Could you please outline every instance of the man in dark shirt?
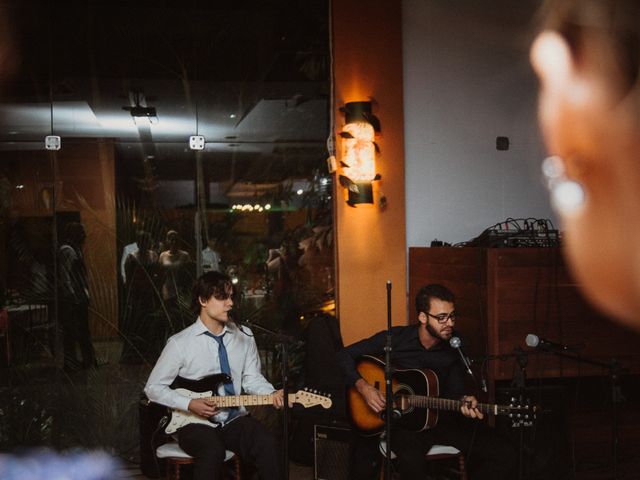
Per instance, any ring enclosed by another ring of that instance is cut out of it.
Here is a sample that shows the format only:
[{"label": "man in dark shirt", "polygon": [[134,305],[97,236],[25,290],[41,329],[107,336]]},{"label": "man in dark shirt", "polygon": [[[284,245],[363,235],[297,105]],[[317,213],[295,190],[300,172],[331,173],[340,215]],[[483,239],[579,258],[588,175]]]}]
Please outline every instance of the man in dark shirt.
[{"label": "man in dark shirt", "polygon": [[[90,299],[87,270],[85,264],[82,249],[86,239],[86,235],[83,225],[77,222],[70,222],[64,228],[64,241],[59,250],[59,266],[58,273],[60,277],[58,284],[59,291],[58,316],[62,331],[63,345],[64,367],[65,371],[73,371],[79,368],[95,368],[97,364],[89,326],[89,309]],[[78,361],[76,354],[76,346],[80,347],[82,362]]]},{"label": "man in dark shirt", "polygon": [[[440,396],[462,401],[460,410],[462,414],[439,412],[439,419],[435,427],[419,432],[394,426],[392,440],[392,448],[398,459],[398,468],[402,479],[426,478],[426,452],[435,444],[454,446],[465,454],[474,480],[481,478],[502,479],[515,478],[514,467],[515,454],[508,443],[497,436],[494,430],[477,421],[483,418],[483,413],[477,409],[477,399],[465,391],[464,367],[457,352],[448,343],[453,335],[456,316],[453,293],[442,285],[432,284],[421,289],[416,296],[416,307],[418,314],[418,325],[392,328],[392,363],[395,368],[410,369],[429,369],[435,372],[439,380]],[[343,349],[337,354],[348,385],[355,388],[370,409],[380,414],[385,408],[385,395],[378,389],[371,385],[358,373],[356,360],[364,354],[382,358],[386,344],[386,330]],[[351,448],[350,479],[361,480],[377,478],[379,436],[363,437],[355,435]]]}]

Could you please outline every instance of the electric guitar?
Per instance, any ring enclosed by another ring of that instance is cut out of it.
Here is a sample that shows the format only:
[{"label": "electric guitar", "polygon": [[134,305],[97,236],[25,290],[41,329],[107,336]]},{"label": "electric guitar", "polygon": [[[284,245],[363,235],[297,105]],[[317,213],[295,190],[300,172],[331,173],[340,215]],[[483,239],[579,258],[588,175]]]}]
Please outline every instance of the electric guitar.
[{"label": "electric guitar", "polygon": [[[214,395],[221,383],[229,383],[232,379],[226,374],[217,374],[208,376],[196,381],[183,378],[178,376],[170,387],[179,393],[189,398],[207,398],[213,400],[218,408],[230,408],[244,406],[268,405],[273,403],[274,394],[221,396]],[[171,409],[171,418],[165,430],[166,434],[173,434],[180,428],[191,423],[211,424],[215,422],[212,417],[208,419],[187,411]],[[288,395],[289,402],[299,404],[306,408],[319,405],[326,409],[331,408],[332,400],[327,396],[321,395],[313,391],[302,390]]]},{"label": "electric guitar", "polygon": [[[392,376],[392,385],[394,410],[400,416],[394,421],[403,428],[414,431],[421,431],[435,426],[437,422],[438,410],[459,411],[464,401],[439,398],[439,384],[437,376],[432,370],[408,369],[395,369]],[[357,390],[353,386],[348,392],[347,404],[350,419],[353,427],[364,435],[373,435],[381,432],[385,427],[384,413],[376,413],[370,408]],[[477,409],[483,413],[497,415],[509,415],[513,421],[512,426],[530,426],[536,418],[537,407],[527,405],[503,405],[478,403]],[[356,363],[357,369],[363,379],[376,388],[384,395],[386,391],[385,384],[384,362],[372,356],[363,356]]]}]

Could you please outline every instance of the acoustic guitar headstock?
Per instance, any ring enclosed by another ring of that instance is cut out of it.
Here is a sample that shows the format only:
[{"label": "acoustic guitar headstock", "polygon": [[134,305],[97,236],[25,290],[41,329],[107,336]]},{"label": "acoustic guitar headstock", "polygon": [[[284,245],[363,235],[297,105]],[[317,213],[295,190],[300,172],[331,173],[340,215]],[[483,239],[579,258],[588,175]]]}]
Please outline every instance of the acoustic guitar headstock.
[{"label": "acoustic guitar headstock", "polygon": [[540,410],[540,407],[536,405],[532,405],[529,399],[512,397],[508,406],[504,407],[506,411],[504,412],[512,421],[511,427],[529,427],[533,425],[537,418],[537,415]]}]

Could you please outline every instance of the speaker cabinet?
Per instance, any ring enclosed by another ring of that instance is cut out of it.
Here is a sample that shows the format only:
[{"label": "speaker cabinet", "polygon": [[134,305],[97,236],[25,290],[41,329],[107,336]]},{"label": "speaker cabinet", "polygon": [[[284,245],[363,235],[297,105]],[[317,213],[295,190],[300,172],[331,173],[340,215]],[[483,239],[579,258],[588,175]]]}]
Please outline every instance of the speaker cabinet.
[{"label": "speaker cabinet", "polygon": [[314,425],[314,480],[348,480],[349,452],[349,445],[351,433],[349,428],[340,426]]},{"label": "speaker cabinet", "polygon": [[139,402],[139,422],[140,444],[140,468],[142,473],[148,478],[156,478],[161,477],[164,471],[164,459],[157,459],[155,452],[156,448],[170,439],[162,429],[163,420],[165,420],[168,413],[166,408],[150,401],[143,395]]}]

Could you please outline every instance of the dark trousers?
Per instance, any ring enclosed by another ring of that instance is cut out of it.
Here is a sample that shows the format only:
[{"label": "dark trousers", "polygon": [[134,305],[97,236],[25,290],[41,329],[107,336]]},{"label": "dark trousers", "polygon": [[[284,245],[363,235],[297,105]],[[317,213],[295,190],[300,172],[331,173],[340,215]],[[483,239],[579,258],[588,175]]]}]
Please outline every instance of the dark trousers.
[{"label": "dark trousers", "polygon": [[84,368],[96,367],[96,361],[94,349],[91,340],[91,336],[89,328],[88,304],[84,303],[74,303],[61,301],[59,311],[59,321],[62,329],[63,343],[64,368],[77,368],[79,364],[76,353],[76,346],[79,345],[82,358],[81,366]]},{"label": "dark trousers", "polygon": [[249,416],[244,416],[236,419],[221,428],[214,428],[201,424],[190,424],[178,430],[178,441],[181,448],[195,459],[194,470],[194,480],[215,480],[222,479],[224,458],[226,449],[230,450],[239,455],[242,461],[252,463],[256,468],[261,480],[278,480],[282,478],[282,463],[280,451],[275,437],[260,422]]},{"label": "dark trousers", "polygon": [[[517,478],[517,453],[512,445],[492,428],[488,427],[482,421],[472,420],[461,417],[442,419],[435,428],[421,432],[413,432],[397,428],[392,431],[392,451],[397,455],[396,466],[401,479],[410,479],[425,478],[427,471],[426,453],[434,444],[457,447],[464,455],[471,480],[488,479],[496,480]],[[362,437],[355,434],[351,445],[350,480],[368,480],[377,479],[382,460],[379,448],[380,437]]]}]

